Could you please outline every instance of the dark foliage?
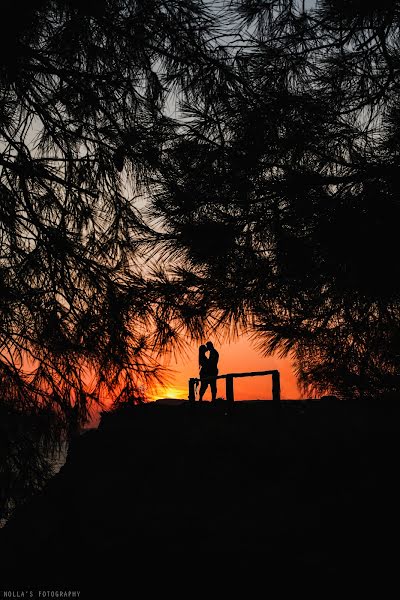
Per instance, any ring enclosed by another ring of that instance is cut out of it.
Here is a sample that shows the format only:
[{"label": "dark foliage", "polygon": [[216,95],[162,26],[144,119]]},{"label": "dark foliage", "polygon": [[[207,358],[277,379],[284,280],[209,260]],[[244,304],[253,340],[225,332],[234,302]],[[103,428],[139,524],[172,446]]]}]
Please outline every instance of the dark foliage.
[{"label": "dark foliage", "polygon": [[[201,3],[183,0],[153,1],[106,0],[98,2],[36,0],[28,4],[8,2],[2,8],[2,34],[0,42],[0,340],[0,397],[6,414],[14,410],[28,415],[53,412],[58,430],[70,431],[71,423],[81,425],[86,421],[91,403],[151,384],[163,375],[155,355],[165,347],[175,347],[169,305],[164,309],[164,281],[148,275],[146,248],[141,246],[149,232],[137,208],[162,148],[173,132],[168,110],[171,92],[189,84],[198,70],[206,67],[206,41],[214,34],[213,21]],[[26,431],[15,432],[15,447],[26,445]],[[43,438],[48,439],[49,427],[42,425]]]},{"label": "dark foliage", "polygon": [[395,259],[400,211],[398,181],[398,147],[400,133],[397,107],[400,81],[398,77],[400,5],[394,1],[370,7],[369,3],[324,1],[309,9],[301,2],[240,2],[236,3],[243,23],[230,47],[235,82],[220,79],[212,94],[185,103],[184,133],[167,152],[156,187],[152,213],[167,228],[163,247],[176,249],[186,260],[186,272],[180,270],[180,279],[197,277],[198,288],[208,290],[217,324],[239,323],[253,334],[262,351],[288,353],[294,358],[301,384],[308,393],[334,392],[345,396],[374,395],[399,389],[399,266]]}]

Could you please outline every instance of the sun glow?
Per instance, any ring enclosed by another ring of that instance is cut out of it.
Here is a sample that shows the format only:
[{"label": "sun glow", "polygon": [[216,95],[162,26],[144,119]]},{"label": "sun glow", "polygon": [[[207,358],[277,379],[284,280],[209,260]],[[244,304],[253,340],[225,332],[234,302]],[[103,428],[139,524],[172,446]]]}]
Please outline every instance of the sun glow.
[{"label": "sun glow", "polygon": [[183,388],[170,386],[164,387],[159,386],[149,398],[150,401],[154,401],[161,398],[180,399],[188,399],[188,390]]}]

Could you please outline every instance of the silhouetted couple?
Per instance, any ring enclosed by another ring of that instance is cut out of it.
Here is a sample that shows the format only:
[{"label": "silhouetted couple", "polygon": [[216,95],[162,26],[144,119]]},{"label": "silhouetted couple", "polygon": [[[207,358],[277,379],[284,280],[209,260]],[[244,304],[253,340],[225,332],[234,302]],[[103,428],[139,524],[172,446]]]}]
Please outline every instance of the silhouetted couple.
[{"label": "silhouetted couple", "polygon": [[217,391],[217,379],[206,380],[205,378],[218,375],[218,366],[219,354],[215,349],[211,341],[206,343],[208,344],[199,346],[200,383],[201,382],[199,394],[199,401],[202,401],[204,395],[209,385],[211,390],[212,399],[213,403],[216,399]]}]

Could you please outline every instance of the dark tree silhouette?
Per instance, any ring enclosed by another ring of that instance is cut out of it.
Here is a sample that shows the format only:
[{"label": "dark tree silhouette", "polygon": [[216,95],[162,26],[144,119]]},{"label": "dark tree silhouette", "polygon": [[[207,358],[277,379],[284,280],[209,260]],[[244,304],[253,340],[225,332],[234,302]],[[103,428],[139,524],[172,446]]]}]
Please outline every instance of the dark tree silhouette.
[{"label": "dark tree silhouette", "polygon": [[[24,478],[28,490],[39,484],[46,453],[66,434],[86,421],[90,403],[107,395],[121,399],[162,376],[156,353],[180,343],[179,332],[187,326],[196,329],[196,315],[172,327],[173,319],[193,303],[187,292],[174,316],[162,299],[168,283],[146,271],[146,240],[149,234],[138,207],[161,150],[176,133],[171,114],[171,92],[189,88],[199,71],[216,70],[207,46],[216,32],[213,18],[201,3],[184,0],[153,1],[115,0],[57,1],[35,0],[27,5],[9,1],[2,8],[2,34],[0,42],[0,356],[0,397],[3,412],[10,420],[10,427],[5,427],[3,474],[5,482],[13,481],[16,466],[11,454],[29,446],[37,449],[25,464]],[[20,413],[20,428],[12,426]]]},{"label": "dark tree silhouette", "polygon": [[252,332],[260,348],[267,353],[275,350],[293,356],[301,384],[308,393],[334,392],[346,396],[372,395],[399,390],[399,273],[396,238],[400,212],[398,183],[400,134],[398,111],[400,2],[383,2],[374,6],[362,2],[322,1],[311,7],[302,2],[272,0],[267,2],[237,1],[235,13],[241,17],[241,26],[229,46],[235,78],[219,80],[210,93],[185,103],[184,133],[168,150],[155,185],[151,216],[166,228],[159,241],[165,251],[185,257],[185,268],[177,269],[171,277],[194,284],[207,295],[217,325],[235,323]]}]

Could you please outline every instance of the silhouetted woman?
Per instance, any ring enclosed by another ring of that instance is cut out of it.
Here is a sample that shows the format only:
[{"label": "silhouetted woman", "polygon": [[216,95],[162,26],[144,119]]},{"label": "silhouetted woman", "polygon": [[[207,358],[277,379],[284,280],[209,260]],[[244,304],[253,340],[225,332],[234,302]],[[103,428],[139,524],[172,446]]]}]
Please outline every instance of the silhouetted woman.
[{"label": "silhouetted woman", "polygon": [[199,375],[201,383],[200,387],[199,396],[199,401],[203,401],[203,396],[210,382],[202,380],[205,377],[209,377],[209,360],[207,356],[206,357],[207,348],[204,344],[199,347],[199,366],[200,370]]}]

